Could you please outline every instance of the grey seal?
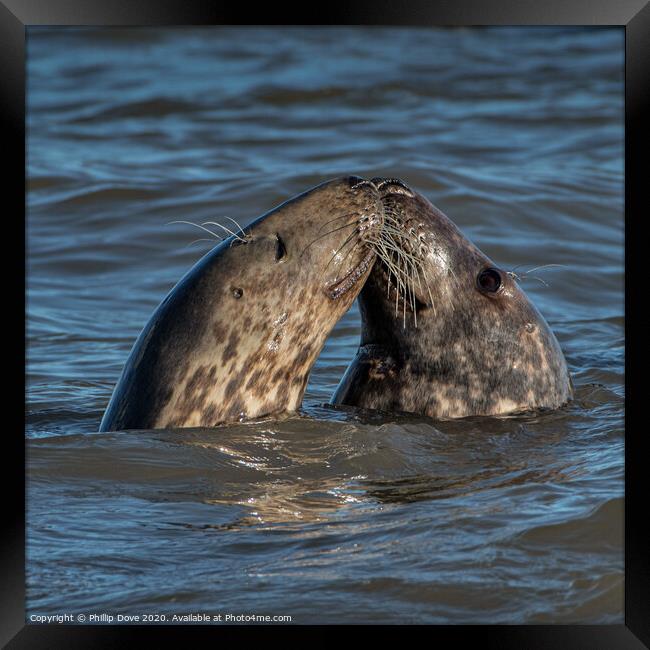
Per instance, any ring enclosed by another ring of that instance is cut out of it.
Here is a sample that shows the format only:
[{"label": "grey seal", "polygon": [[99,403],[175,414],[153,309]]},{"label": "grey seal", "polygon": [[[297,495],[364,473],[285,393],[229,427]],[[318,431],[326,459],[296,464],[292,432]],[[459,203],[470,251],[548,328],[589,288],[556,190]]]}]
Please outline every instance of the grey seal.
[{"label": "grey seal", "polygon": [[439,418],[500,415],[559,407],[572,398],[573,388],[564,355],[550,327],[520,287],[514,275],[499,268],[461,233],[451,220],[425,198],[398,179],[374,179],[365,183],[381,192],[384,209],[383,225],[376,245],[378,258],[359,296],[362,325],[360,347],[331,400],[333,404],[353,405],[364,408],[414,413]]},{"label": "grey seal", "polygon": [[236,236],[229,237],[199,260],[162,301],[136,341],[101,422],[100,431],[210,426],[294,411],[300,406],[310,371],[332,328],[354,301],[375,260],[375,253],[365,242],[381,221],[382,205],[377,189],[352,176],[331,180],[289,200],[257,219]]}]

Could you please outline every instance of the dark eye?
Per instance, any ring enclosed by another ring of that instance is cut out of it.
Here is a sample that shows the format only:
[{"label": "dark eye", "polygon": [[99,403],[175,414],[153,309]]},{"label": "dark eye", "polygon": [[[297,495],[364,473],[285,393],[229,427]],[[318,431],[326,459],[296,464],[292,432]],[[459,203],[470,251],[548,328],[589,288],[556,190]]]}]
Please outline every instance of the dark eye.
[{"label": "dark eye", "polygon": [[502,285],[501,276],[499,271],[493,268],[487,268],[480,272],[477,278],[477,284],[479,289],[487,293],[496,293]]},{"label": "dark eye", "polygon": [[286,248],[284,243],[280,235],[276,233],[275,259],[277,261],[281,260],[286,254]]}]

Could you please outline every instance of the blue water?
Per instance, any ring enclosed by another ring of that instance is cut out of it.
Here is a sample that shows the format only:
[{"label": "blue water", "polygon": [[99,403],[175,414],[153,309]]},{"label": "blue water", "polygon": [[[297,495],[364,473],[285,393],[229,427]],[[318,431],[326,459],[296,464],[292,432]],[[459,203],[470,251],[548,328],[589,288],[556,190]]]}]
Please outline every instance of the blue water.
[{"label": "blue water", "polygon": [[[65,613],[187,614],[196,612],[290,615],[293,623],[374,622],[451,623],[619,623],[623,621],[624,321],[623,286],[623,29],[525,28],[394,29],[338,28],[28,29],[27,400],[27,615]],[[301,413],[286,420],[202,430],[97,434],[98,424],[132,344],[155,307],[185,271],[213,245],[192,227],[168,222],[234,218],[242,225],[295,194],[339,174],[400,177],[438,206],[494,261],[519,273],[539,265],[562,264],[530,273],[521,283],[559,337],[577,389],[575,402],[550,415],[437,422],[426,418],[377,415],[325,407],[358,344],[359,317],[356,305],[338,323],[314,368]]]}]

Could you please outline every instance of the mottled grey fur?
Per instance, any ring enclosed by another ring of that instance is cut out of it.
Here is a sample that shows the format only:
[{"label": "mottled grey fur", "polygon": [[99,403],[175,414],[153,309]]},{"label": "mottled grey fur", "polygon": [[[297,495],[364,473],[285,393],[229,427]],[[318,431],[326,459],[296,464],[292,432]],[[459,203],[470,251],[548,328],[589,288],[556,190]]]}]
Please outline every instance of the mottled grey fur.
[{"label": "mottled grey fur", "polygon": [[[331,329],[355,299],[375,259],[363,239],[380,221],[383,207],[376,189],[367,183],[357,187],[357,177],[346,177],[327,182],[282,204],[245,228],[244,243],[232,236],[205,255],[165,297],[137,340],[113,394],[101,424],[100,431],[128,429],[204,426],[292,411],[300,405],[310,371]],[[341,249],[348,236],[353,238]]]},{"label": "mottled grey fur", "polygon": [[405,327],[401,302],[396,316],[394,290],[388,291],[386,266],[377,261],[359,297],[362,320],[361,346],[332,398],[332,402],[382,410],[418,413],[436,417],[458,417],[476,415],[496,415],[543,408],[558,408],[572,397],[572,386],[565,360],[557,340],[544,319],[511,276],[501,270],[502,286],[494,295],[479,291],[476,278],[483,268],[496,266],[459,231],[449,219],[423,197],[399,184],[383,183],[375,178],[375,183],[381,190],[386,214],[394,214],[405,229],[413,228],[419,242],[408,248],[422,260],[431,294],[422,286],[416,287],[417,309],[417,329],[411,312],[407,310]]}]

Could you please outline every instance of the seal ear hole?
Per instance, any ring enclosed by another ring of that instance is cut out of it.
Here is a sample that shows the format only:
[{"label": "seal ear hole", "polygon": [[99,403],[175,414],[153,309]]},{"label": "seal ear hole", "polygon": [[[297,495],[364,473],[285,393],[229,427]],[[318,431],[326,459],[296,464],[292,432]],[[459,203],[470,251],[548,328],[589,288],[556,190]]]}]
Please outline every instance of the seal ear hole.
[{"label": "seal ear hole", "polygon": [[490,294],[494,294],[498,292],[502,285],[501,273],[496,268],[486,268],[479,273],[476,280],[478,289],[484,293]]},{"label": "seal ear hole", "polygon": [[243,295],[243,289],[236,287],[235,287],[231,289],[233,297],[237,299],[241,298]]},{"label": "seal ear hole", "polygon": [[286,256],[287,250],[286,252],[286,247],[282,239],[278,233],[276,233],[275,256],[276,263]]}]

